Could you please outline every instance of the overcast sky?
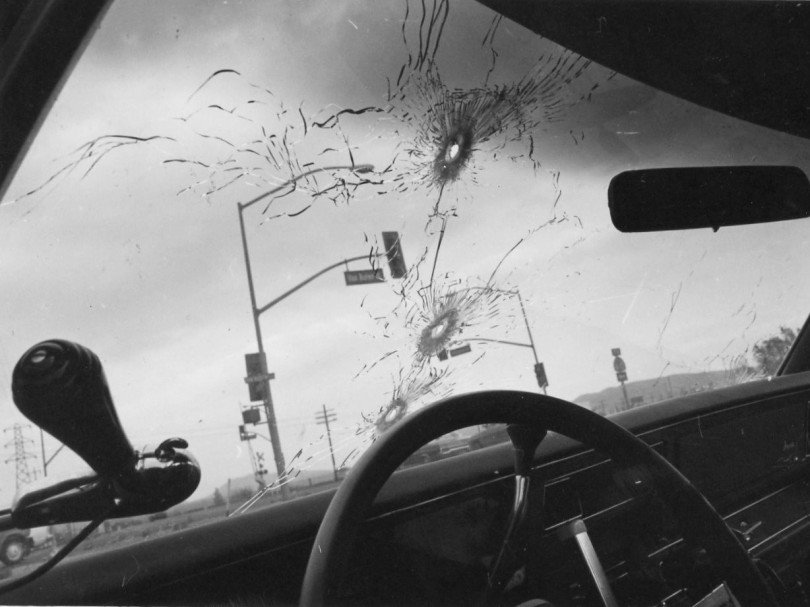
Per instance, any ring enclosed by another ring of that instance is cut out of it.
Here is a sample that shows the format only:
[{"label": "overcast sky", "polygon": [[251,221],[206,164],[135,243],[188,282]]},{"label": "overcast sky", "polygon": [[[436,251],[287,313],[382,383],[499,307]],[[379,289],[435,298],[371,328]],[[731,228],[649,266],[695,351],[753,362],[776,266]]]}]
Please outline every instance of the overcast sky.
[{"label": "overcast sky", "polygon": [[[421,116],[396,121],[397,112],[343,117],[341,129],[313,129],[313,122],[345,108],[386,107],[386,93],[410,52],[418,51],[419,13],[412,5],[402,42],[405,2],[115,2],[66,85],[0,208],[0,383],[0,412],[6,425],[23,421],[11,401],[10,376],[19,355],[39,340],[56,337],[78,341],[100,355],[125,429],[136,446],[175,435],[187,437],[204,470],[199,497],[252,468],[237,434],[241,408],[248,405],[243,355],[256,349],[235,206],[292,177],[234,150],[292,125],[290,142],[302,165],[346,164],[350,156],[381,169],[393,163],[396,145],[415,136]],[[440,218],[429,219],[438,194],[410,175],[406,192],[395,192],[392,184],[359,187],[347,204],[320,199],[297,217],[269,217],[301,210],[313,201],[304,191],[245,211],[259,306],[331,263],[367,252],[383,230],[400,231],[407,263],[420,265],[423,286],[436,259],[436,284],[483,285],[500,262],[494,285],[521,291],[540,359],[545,362],[553,395],[569,398],[615,384],[610,348],[621,346],[631,379],[719,368],[783,324],[795,327],[805,320],[808,297],[805,239],[803,223],[653,235],[619,235],[609,223],[606,184],[618,171],[643,166],[785,162],[807,167],[809,150],[803,142],[692,106],[593,65],[560,94],[561,121],[532,127],[534,170],[525,137],[496,151],[482,144],[469,171],[444,192],[440,210],[449,214],[438,257]],[[407,325],[398,283],[345,287],[340,270],[322,277],[263,315],[262,324],[284,450],[289,460],[301,447],[314,456],[307,466],[330,467],[315,414],[324,403],[338,414],[336,438],[348,454],[364,419],[389,401],[397,379],[413,367],[414,327]],[[504,20],[491,46],[482,43],[494,16],[479,5],[454,3],[437,52],[438,71],[449,88],[481,88],[491,68],[490,84],[511,85],[527,74],[543,56],[560,56],[563,50]],[[537,389],[527,348],[478,342],[471,353],[433,368],[450,372],[445,387],[455,392],[485,388]],[[494,317],[475,317],[465,336],[526,341],[525,327],[514,299],[503,298]],[[96,158],[77,162],[77,147],[100,136],[121,134],[163,138],[112,150],[87,172]],[[207,188],[226,183],[228,166],[252,166],[251,177],[204,197]],[[65,453],[54,459],[54,472],[73,474],[80,465]],[[13,465],[3,465],[1,503],[13,494]],[[31,196],[23,196],[74,161],[75,165]],[[38,432],[29,427],[30,451],[39,454]],[[573,104],[598,83],[590,101]],[[271,462],[269,444],[255,443]]]}]

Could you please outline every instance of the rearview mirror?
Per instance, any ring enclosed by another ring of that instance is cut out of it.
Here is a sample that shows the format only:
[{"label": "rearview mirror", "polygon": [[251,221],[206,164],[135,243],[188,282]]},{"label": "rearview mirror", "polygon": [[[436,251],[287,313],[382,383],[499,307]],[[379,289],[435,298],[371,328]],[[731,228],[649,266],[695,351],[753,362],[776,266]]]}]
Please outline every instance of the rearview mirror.
[{"label": "rearview mirror", "polygon": [[743,225],[810,217],[810,181],[800,168],[788,166],[723,166],[650,169],[627,171],[615,176],[609,185],[608,198],[612,222],[621,232],[636,232],[678,230],[710,227],[716,231],[721,226]]}]

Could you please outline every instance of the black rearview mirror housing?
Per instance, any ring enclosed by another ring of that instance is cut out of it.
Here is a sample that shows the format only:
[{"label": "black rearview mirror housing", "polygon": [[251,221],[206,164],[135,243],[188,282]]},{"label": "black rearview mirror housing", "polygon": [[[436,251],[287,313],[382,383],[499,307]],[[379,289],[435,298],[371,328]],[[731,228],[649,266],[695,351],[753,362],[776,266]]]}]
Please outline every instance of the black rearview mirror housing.
[{"label": "black rearview mirror housing", "polygon": [[640,232],[711,228],[715,231],[721,227],[797,219],[810,216],[810,181],[800,168],[789,166],[722,166],[648,169],[626,171],[615,176],[609,185],[608,198],[612,222],[621,232]]}]

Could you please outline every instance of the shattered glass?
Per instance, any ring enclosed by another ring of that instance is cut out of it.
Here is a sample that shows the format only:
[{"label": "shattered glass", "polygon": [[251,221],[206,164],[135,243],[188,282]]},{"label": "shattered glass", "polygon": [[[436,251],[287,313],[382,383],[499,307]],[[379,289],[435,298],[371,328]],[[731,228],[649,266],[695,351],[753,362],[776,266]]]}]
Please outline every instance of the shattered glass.
[{"label": "shattered glass", "polygon": [[[135,443],[151,441],[154,434],[186,436],[205,473],[197,500],[227,491],[230,512],[331,487],[374,440],[410,413],[444,396],[479,389],[541,390],[605,413],[702,390],[759,379],[751,348],[783,327],[799,327],[806,317],[807,272],[801,225],[780,224],[676,233],[621,235],[610,224],[605,192],[611,176],[631,168],[748,162],[810,165],[809,147],[801,141],[700,108],[620,76],[479,6],[449,0],[365,2],[331,0],[323,3],[261,2],[222,4],[118,2],[111,8],[60,97],[0,207],[6,297],[0,310],[9,322],[0,345],[0,373],[8,378],[17,356],[40,338],[69,335],[97,352],[105,365],[123,424]],[[249,400],[242,355],[258,351],[243,259],[249,254],[283,462],[273,457],[265,403]],[[398,232],[407,272],[393,279],[382,231]],[[620,348],[628,378],[624,400],[614,366],[613,348]],[[71,476],[82,464],[66,455],[54,460],[54,470]],[[261,421],[238,433],[243,411],[257,407]],[[328,428],[316,418],[323,406],[335,414]],[[244,508],[237,485],[257,495]],[[17,415],[8,399],[2,412],[8,420]],[[240,239],[239,216],[245,223],[245,249]],[[549,385],[539,385],[540,363]]]}]

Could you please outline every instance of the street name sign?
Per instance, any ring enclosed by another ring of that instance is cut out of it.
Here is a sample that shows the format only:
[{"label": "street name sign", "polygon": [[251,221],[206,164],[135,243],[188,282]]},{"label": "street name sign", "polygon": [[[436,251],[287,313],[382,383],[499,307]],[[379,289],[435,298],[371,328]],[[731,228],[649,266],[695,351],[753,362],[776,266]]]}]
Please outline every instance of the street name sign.
[{"label": "street name sign", "polygon": [[350,286],[367,284],[385,282],[385,280],[382,268],[373,268],[375,269],[353,270],[345,271],[344,274],[346,285]]}]

